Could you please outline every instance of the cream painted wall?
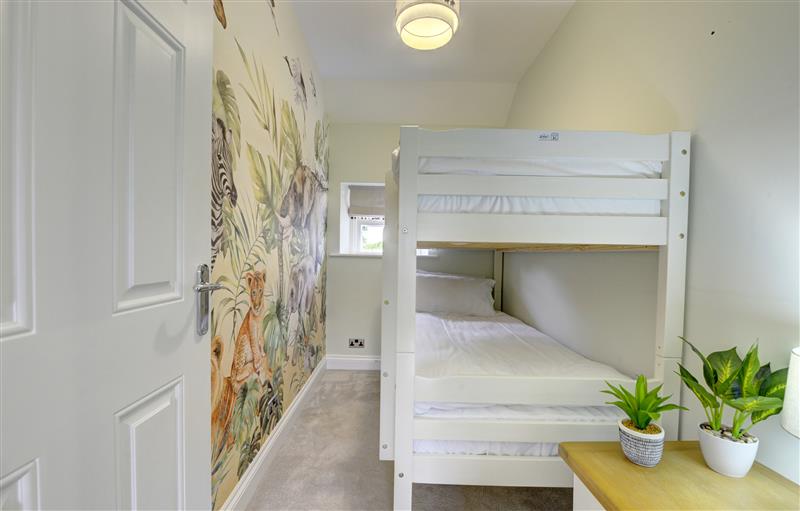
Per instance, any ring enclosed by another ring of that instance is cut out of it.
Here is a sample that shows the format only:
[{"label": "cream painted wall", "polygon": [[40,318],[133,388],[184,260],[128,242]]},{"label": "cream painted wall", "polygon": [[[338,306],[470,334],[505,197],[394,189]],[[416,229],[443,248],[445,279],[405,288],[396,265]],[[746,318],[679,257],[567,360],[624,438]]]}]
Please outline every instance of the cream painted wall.
[{"label": "cream painted wall", "polygon": [[590,359],[609,364],[626,374],[633,376],[642,373],[652,377],[654,367],[655,339],[657,253],[507,253],[504,260],[504,311],[530,324]]},{"label": "cream painted wall", "polygon": [[[706,353],[738,344],[741,352],[758,338],[761,357],[778,368],[787,366],[790,349],[800,341],[798,183],[798,59],[798,4],[761,2],[633,3],[582,2],[576,5],[518,86],[507,126],[538,129],[616,130],[656,132],[684,129],[693,131],[692,172],[686,319],[686,335]],[[762,439],[758,459],[796,482],[800,481],[800,441],[782,430],[774,417],[752,430]],[[591,277],[602,265],[592,262],[576,266],[568,282],[546,288],[549,293],[575,293],[577,284],[591,286]],[[696,426],[704,417],[696,398],[684,391],[681,401],[692,409],[682,415],[681,438],[696,438]],[[548,298],[532,285],[519,293],[531,303]],[[534,272],[544,272],[546,262],[533,260],[526,262]],[[691,370],[699,374],[699,365],[692,354],[683,354]],[[637,280],[656,273],[654,265],[637,273]],[[624,286],[638,286],[637,282],[624,282]]]},{"label": "cream painted wall", "polygon": [[[382,258],[374,257],[329,255],[327,274],[327,305],[326,348],[329,355],[349,355],[380,356],[380,312],[382,281]],[[330,152],[327,240],[329,254],[339,253],[339,231],[340,185],[344,182],[384,182],[386,172],[391,168],[391,153],[399,142],[399,125],[379,124],[333,124],[330,133]],[[493,270],[493,255],[491,251],[466,251],[441,251],[436,258],[419,258],[418,265],[424,269],[491,277]],[[366,338],[366,346],[362,349],[348,349],[347,342],[350,337]]]}]

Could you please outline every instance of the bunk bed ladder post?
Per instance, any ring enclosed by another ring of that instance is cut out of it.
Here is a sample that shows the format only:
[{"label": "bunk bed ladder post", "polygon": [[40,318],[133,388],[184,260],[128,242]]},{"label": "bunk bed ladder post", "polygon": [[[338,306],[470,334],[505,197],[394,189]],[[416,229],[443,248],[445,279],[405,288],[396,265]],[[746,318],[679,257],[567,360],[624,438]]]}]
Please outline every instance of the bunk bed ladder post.
[{"label": "bunk bed ladder post", "polygon": [[420,132],[417,127],[402,127],[400,134],[400,157],[398,207],[397,279],[396,338],[396,373],[394,495],[394,510],[410,510],[412,505],[413,463],[413,439],[416,319],[416,264],[418,200],[417,190]]},{"label": "bunk bed ladder post", "polygon": [[[670,160],[663,173],[669,181],[669,194],[667,200],[662,202],[662,214],[668,217],[667,243],[659,248],[658,304],[656,334],[656,355],[655,378],[663,381],[665,394],[680,396],[681,389],[679,377],[675,374],[682,355],[682,341],[678,338],[684,335],[684,324],[687,244],[688,238],[688,214],[690,171],[690,132],[672,132],[670,138]],[[664,414],[663,419],[668,439],[674,439],[679,436],[680,414]]]},{"label": "bunk bed ladder post", "polygon": [[381,316],[381,351],[380,406],[379,459],[386,461],[394,459],[395,403],[396,365],[397,279],[398,205],[398,190],[393,171],[389,170],[386,174],[385,183],[385,220],[383,254],[382,258],[383,274]]},{"label": "bunk bed ladder post", "polygon": [[502,311],[503,288],[504,252],[501,250],[494,250],[493,279],[495,280],[494,293],[494,308],[498,311]]}]

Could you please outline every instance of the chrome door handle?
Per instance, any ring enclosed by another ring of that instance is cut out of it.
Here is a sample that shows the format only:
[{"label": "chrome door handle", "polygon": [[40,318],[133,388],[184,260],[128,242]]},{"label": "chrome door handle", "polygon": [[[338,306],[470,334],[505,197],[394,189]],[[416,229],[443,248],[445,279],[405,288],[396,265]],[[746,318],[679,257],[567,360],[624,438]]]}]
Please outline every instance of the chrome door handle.
[{"label": "chrome door handle", "polygon": [[224,287],[222,284],[212,283],[202,283],[200,284],[196,284],[192,289],[197,293],[208,292],[212,292],[216,290],[222,289]]},{"label": "chrome door handle", "polygon": [[208,282],[210,275],[209,265],[201,264],[197,267],[196,276],[196,283],[193,287],[196,298],[196,312],[197,322],[196,327],[198,335],[204,335],[208,332],[209,326],[210,304],[210,294],[214,291],[223,288],[222,284]]}]

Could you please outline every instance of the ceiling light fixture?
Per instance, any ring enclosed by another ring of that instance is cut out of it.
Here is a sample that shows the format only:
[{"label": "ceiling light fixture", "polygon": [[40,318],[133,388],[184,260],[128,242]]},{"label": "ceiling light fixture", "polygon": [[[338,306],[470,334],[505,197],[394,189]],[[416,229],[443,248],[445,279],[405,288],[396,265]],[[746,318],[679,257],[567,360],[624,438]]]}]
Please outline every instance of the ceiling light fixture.
[{"label": "ceiling light fixture", "polygon": [[396,28],[403,42],[410,47],[419,50],[431,50],[439,48],[447,44],[458,29],[459,21],[459,8],[460,0],[396,0]]}]

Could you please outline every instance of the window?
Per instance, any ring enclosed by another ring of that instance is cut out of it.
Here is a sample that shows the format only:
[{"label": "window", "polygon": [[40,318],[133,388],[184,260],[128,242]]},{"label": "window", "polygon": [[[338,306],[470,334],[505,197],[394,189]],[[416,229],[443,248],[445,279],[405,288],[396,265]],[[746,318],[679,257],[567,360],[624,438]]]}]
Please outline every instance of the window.
[{"label": "window", "polygon": [[[369,254],[380,255],[383,251],[383,233],[385,221],[384,185],[379,183],[342,183],[340,199],[340,253],[351,254]],[[417,255],[432,255],[429,249],[418,249]]]},{"label": "window", "polygon": [[381,255],[383,247],[383,230],[385,221],[384,212],[384,185],[379,183],[342,183],[341,188],[340,239],[340,253]]},{"label": "window", "polygon": [[355,253],[373,253],[378,254],[382,253],[383,245],[383,232],[385,220],[383,216],[359,216],[350,219],[350,225],[352,230],[350,238],[351,241],[350,252]]}]

